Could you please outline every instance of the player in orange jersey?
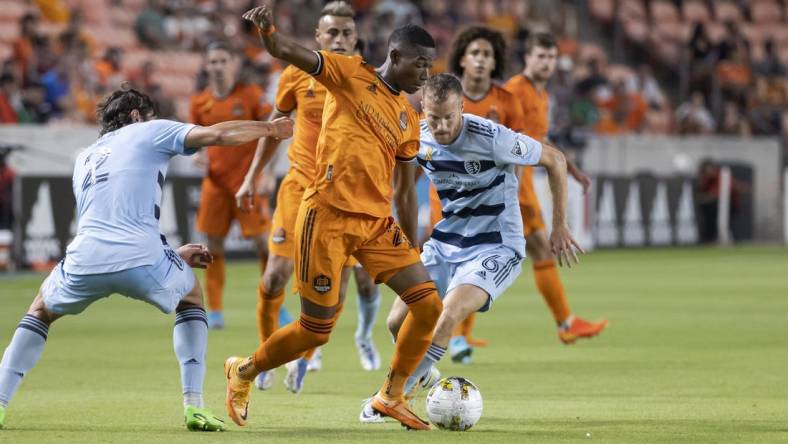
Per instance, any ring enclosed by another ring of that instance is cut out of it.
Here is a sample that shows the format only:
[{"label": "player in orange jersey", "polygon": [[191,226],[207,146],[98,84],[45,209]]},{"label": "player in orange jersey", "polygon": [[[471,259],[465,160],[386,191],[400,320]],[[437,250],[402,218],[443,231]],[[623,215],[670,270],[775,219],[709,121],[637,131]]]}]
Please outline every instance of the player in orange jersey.
[{"label": "player in orange jersey", "polygon": [[[214,257],[214,262],[206,271],[206,290],[209,310],[208,317],[210,328],[223,328],[222,302],[225,277],[224,241],[233,220],[238,220],[243,236],[254,240],[261,267],[265,267],[267,252],[266,232],[268,221],[265,207],[261,203],[252,211],[244,213],[236,209],[234,196],[243,181],[246,168],[250,165],[256,149],[256,142],[252,142],[231,148],[208,147],[205,151],[207,156],[207,173],[203,181],[197,220],[197,230],[207,235],[207,244]],[[271,112],[272,106],[264,101],[263,91],[257,86],[240,83],[237,79],[240,68],[240,57],[227,45],[221,42],[214,42],[207,47],[205,69],[208,75],[208,87],[191,98],[190,110],[192,123],[208,125],[231,120],[265,120]]]},{"label": "player in orange jersey", "polygon": [[[533,185],[532,167],[523,167],[519,193],[526,238],[527,254],[532,260],[535,280],[538,288],[552,312],[558,326],[559,339],[566,344],[574,343],[576,339],[593,337],[601,332],[607,325],[607,321],[590,322],[572,314],[557,269]],[[548,135],[548,118],[549,96],[545,86],[555,70],[558,51],[556,40],[550,33],[536,33],[527,39],[524,71],[507,81],[504,87],[520,100],[525,115],[523,132],[537,140],[546,140]],[[567,162],[569,172],[586,190],[590,184],[589,180],[572,162]]]},{"label": "player in orange jersey", "polygon": [[[310,51],[276,32],[270,7],[260,6],[243,15],[258,26],[264,46],[273,56],[291,63],[311,75],[328,90],[317,148],[316,175],[304,194],[296,223],[296,245],[295,264],[296,286],[301,298],[301,314],[299,320],[274,332],[249,358],[231,357],[226,360],[227,394],[226,403],[229,415],[239,425],[246,425],[249,393],[256,375],[299,357],[308,349],[326,343],[342,308],[338,285],[344,264],[352,254],[376,280],[390,286],[408,306],[409,315],[397,333],[395,351],[386,380],[370,404],[379,413],[393,418],[410,428],[429,431],[430,425],[413,413],[404,398],[404,384],[427,351],[442,305],[435,286],[409,239],[416,239],[417,217],[413,162],[419,147],[419,118],[405,95],[417,92],[426,81],[436,53],[434,41],[427,31],[413,24],[398,28],[390,35],[387,61],[377,69],[364,62],[360,56],[346,56],[324,51]],[[401,226],[392,219],[392,195],[395,202]]]},{"label": "player in orange jersey", "polygon": [[[273,217],[272,234],[269,239],[269,257],[258,300],[258,325],[261,341],[265,341],[277,327],[277,317],[284,298],[284,288],[293,271],[295,250],[295,223],[303,194],[315,176],[316,149],[327,91],[323,85],[303,71],[290,64],[282,73],[277,91],[276,108],[270,119],[296,114],[295,136],[288,149],[288,156],[291,167],[280,186],[277,198],[277,206]],[[380,368],[380,357],[372,340],[372,330],[380,303],[379,291],[371,278],[362,268],[350,263],[343,269],[340,285],[340,299],[344,299],[344,294],[351,271],[355,270],[358,293],[359,319],[355,340],[362,367],[369,372]],[[338,54],[351,55],[357,42],[353,10],[345,1],[335,1],[323,7],[314,38],[322,50]],[[246,177],[236,196],[238,207],[245,209],[253,202],[256,178],[274,155],[280,143],[279,139],[267,138],[261,141]],[[303,358],[289,367],[285,384],[294,392],[301,392],[307,363]],[[260,373],[256,379],[257,388],[264,390],[272,385],[273,371]]]}]

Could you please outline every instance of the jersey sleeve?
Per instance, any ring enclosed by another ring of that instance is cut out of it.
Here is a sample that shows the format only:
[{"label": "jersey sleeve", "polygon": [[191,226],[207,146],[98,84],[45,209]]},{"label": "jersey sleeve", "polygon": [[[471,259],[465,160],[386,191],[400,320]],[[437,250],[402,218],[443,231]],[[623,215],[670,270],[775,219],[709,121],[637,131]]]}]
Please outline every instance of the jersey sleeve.
[{"label": "jersey sleeve", "polygon": [[354,75],[363,62],[361,56],[349,56],[336,54],[321,50],[322,51],[315,51],[319,59],[318,66],[314,72],[308,73],[330,90],[340,87],[350,78]]},{"label": "jersey sleeve", "polygon": [[279,79],[275,102],[276,109],[282,113],[287,114],[293,111],[297,106],[295,86],[295,82],[293,80],[292,71],[290,68],[286,68],[282,73]]},{"label": "jersey sleeve", "polygon": [[195,153],[197,149],[189,149],[184,146],[185,138],[189,131],[197,125],[161,119],[149,122],[149,129],[153,135],[152,143],[155,151],[168,155],[171,157],[177,155],[190,155]]},{"label": "jersey sleeve", "polygon": [[408,113],[408,133],[406,138],[402,144],[398,148],[396,155],[396,160],[402,162],[410,162],[414,161],[418,153],[420,144],[420,123],[415,112]]},{"label": "jersey sleeve", "polygon": [[536,165],[541,158],[542,144],[528,136],[516,132],[498,123],[493,142],[493,153],[496,164],[501,165],[515,164],[516,165]]},{"label": "jersey sleeve", "polygon": [[265,95],[263,90],[257,86],[253,86],[252,89],[253,93],[248,97],[252,102],[250,104],[252,108],[252,115],[255,120],[266,120],[272,111],[274,107],[266,101]]},{"label": "jersey sleeve", "polygon": [[198,96],[194,95],[196,96],[191,96],[190,100],[189,115],[189,122],[200,125],[201,124],[200,119],[200,113],[198,112],[199,104]]},{"label": "jersey sleeve", "polygon": [[523,110],[522,106],[519,100],[517,100],[516,96],[512,95],[509,103],[508,108],[510,112],[509,122],[505,122],[504,124],[511,129],[519,133],[524,132],[526,125],[525,118],[525,114]]}]

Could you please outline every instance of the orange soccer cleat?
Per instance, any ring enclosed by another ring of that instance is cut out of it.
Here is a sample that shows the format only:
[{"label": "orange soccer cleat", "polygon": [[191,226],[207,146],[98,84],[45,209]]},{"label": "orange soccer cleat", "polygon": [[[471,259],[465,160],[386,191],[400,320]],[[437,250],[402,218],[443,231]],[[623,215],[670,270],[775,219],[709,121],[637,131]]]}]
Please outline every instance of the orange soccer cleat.
[{"label": "orange soccer cleat", "polygon": [[590,322],[579,317],[573,316],[568,328],[559,328],[558,333],[559,339],[565,344],[573,344],[577,339],[594,337],[603,331],[609,323],[606,319],[598,322]]},{"label": "orange soccer cleat", "polygon": [[404,426],[409,429],[420,430],[431,430],[430,424],[420,418],[408,408],[408,402],[402,399],[394,400],[386,400],[377,394],[371,399],[371,406],[373,410],[379,413],[383,416],[387,416],[397,420]]},{"label": "orange soccer cleat", "polygon": [[226,406],[227,412],[231,419],[239,426],[245,426],[247,423],[249,398],[252,385],[252,381],[247,381],[240,378],[238,374],[237,368],[244,360],[244,358],[238,357],[229,357],[224,364],[224,369],[226,377],[227,392],[226,395]]}]

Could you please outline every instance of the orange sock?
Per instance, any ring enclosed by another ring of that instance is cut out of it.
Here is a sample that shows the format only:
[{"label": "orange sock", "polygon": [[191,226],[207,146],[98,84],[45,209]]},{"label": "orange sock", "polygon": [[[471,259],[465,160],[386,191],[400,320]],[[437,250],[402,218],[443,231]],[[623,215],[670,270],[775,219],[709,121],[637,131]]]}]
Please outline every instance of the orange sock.
[{"label": "orange sock", "polygon": [[302,314],[298,320],[277,330],[256,350],[252,358],[254,365],[258,371],[266,371],[272,369],[303,356],[308,349],[322,345],[327,342],[337,318],[327,319],[321,319]]},{"label": "orange sock", "polygon": [[564,322],[570,316],[571,312],[560,278],[554,258],[540,261],[534,263],[533,268],[536,285],[550,309],[558,325]]},{"label": "orange sock", "polygon": [[306,351],[303,356],[303,359],[308,360],[312,359],[317,349],[316,347],[314,348],[312,348]]},{"label": "orange sock", "polygon": [[258,287],[257,316],[257,321],[258,331],[261,343],[265,341],[278,327],[280,309],[284,299],[284,290],[270,294],[266,293],[261,278]]},{"label": "orange sock", "polygon": [[472,332],[475,321],[476,313],[472,313],[456,326],[453,332],[453,336],[465,336],[466,338],[470,337]]},{"label": "orange sock", "polygon": [[207,267],[205,272],[206,288],[206,293],[208,301],[208,307],[210,311],[222,311],[223,288],[225,283],[225,261],[224,256],[215,254],[213,257],[213,262]]},{"label": "orange sock", "polygon": [[388,377],[380,391],[380,395],[390,399],[397,399],[402,397],[405,383],[408,377],[413,373],[425,354],[431,342],[434,329],[443,307],[434,282],[429,281],[410,288],[399,296],[408,306],[409,311],[399,331]]}]

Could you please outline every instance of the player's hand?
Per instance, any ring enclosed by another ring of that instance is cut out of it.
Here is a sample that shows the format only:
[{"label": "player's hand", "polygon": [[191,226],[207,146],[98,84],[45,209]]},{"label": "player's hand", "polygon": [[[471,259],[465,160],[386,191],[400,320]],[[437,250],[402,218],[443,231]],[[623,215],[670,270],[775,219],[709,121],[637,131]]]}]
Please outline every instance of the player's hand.
[{"label": "player's hand", "polygon": [[207,171],[209,164],[208,158],[206,153],[204,150],[200,150],[192,156],[192,160],[195,166],[203,170]]},{"label": "player's hand", "polygon": [[213,262],[213,258],[206,246],[199,244],[187,244],[178,248],[177,251],[178,255],[192,268],[200,268],[204,269]]},{"label": "player's hand", "polygon": [[241,186],[235,195],[236,203],[238,208],[243,212],[248,212],[253,208],[254,204],[255,195],[254,184],[253,182],[245,179]]},{"label": "player's hand", "polygon": [[592,183],[590,178],[586,174],[581,171],[577,170],[578,171],[573,172],[572,177],[580,183],[583,189],[583,194],[586,194],[590,188]]},{"label": "player's hand", "polygon": [[272,10],[268,5],[263,5],[254,8],[244,13],[242,17],[247,20],[250,21],[261,30],[266,31],[270,29],[270,27],[274,25]]},{"label": "player's hand", "polygon": [[281,117],[269,122],[271,126],[271,132],[270,136],[282,139],[290,138],[293,134],[293,127],[294,123],[292,119],[287,117]]},{"label": "player's hand", "polygon": [[576,252],[585,253],[584,251],[572,236],[568,227],[564,225],[565,226],[554,227],[550,237],[550,242],[552,251],[561,266],[567,265],[570,269],[573,261],[575,264],[580,263]]}]

